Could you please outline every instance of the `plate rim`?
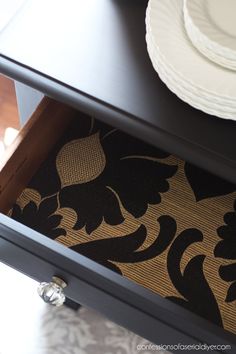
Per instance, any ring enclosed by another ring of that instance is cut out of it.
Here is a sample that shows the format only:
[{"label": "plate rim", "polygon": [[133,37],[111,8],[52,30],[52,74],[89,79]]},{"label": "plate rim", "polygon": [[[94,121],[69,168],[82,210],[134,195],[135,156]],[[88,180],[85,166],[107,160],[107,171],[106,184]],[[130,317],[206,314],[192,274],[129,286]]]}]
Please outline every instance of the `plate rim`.
[{"label": "plate rim", "polygon": [[[183,4],[183,0],[179,0],[176,2],[171,2],[170,0],[166,1],[156,0],[149,0],[146,15],[146,21],[149,20],[150,26],[150,32],[153,39],[153,43],[160,53],[165,60],[175,73],[176,72],[181,78],[185,77],[187,82],[188,82],[202,92],[203,91],[210,95],[211,97],[215,97],[217,98],[226,100],[230,102],[236,102],[236,94],[220,93],[219,91],[204,87],[204,84],[198,82],[197,84],[193,79],[186,78],[184,74],[178,69],[176,67],[172,60],[166,60],[166,53],[163,54],[163,51],[160,46],[155,39],[151,22],[153,21],[153,16],[151,16],[151,12],[154,5],[156,7],[154,13],[157,9],[157,4],[159,3],[163,6],[169,6],[170,3],[172,7],[177,4],[179,13],[174,12],[176,17],[172,21],[178,21],[181,25],[180,31],[183,31],[184,36],[185,30],[183,17],[179,18],[180,9],[182,15]],[[202,63],[207,60],[208,65],[214,65],[218,70],[222,70],[226,71],[229,70],[215,64],[211,62],[200,53],[196,50],[189,40],[189,42],[194,50],[193,52],[188,51],[192,55],[201,56]],[[186,38],[182,37],[181,40],[184,44],[186,46],[185,40],[188,38],[186,34]],[[232,71],[232,72],[236,77],[236,73]],[[196,52],[193,54],[195,50]],[[235,88],[236,90],[236,85]]]},{"label": "plate rim", "polygon": [[217,54],[223,57],[228,59],[235,60],[236,62],[236,50],[221,44],[214,39],[211,38],[200,29],[198,25],[190,13],[189,9],[190,1],[197,1],[195,0],[184,0],[184,11],[188,17],[191,23],[192,29],[193,27],[196,34],[197,34],[206,45],[207,48],[214,51]]},{"label": "plate rim", "polygon": [[[175,95],[186,103],[193,107],[213,116],[216,117],[228,120],[236,120],[236,109],[235,112],[229,112],[225,113],[225,111],[220,111],[205,105],[197,100],[192,99],[190,95],[189,96],[188,91],[187,89],[181,90],[180,91],[176,84],[171,82],[172,81],[172,77],[170,77],[170,73],[165,71],[165,69],[161,68],[162,62],[159,61],[159,64],[155,61],[150,52],[150,45],[151,44],[149,41],[149,45],[147,44],[148,53],[154,69],[158,74],[160,78],[172,93],[176,94]],[[146,40],[148,43],[148,39],[146,36]],[[197,95],[193,96],[197,98]]]},{"label": "plate rim", "polygon": [[190,20],[188,17],[188,13],[187,13],[184,8],[184,20],[185,28],[187,32],[188,36],[192,43],[195,47],[197,49],[205,56],[210,60],[222,66],[227,69],[235,71],[236,69],[236,60],[232,60],[228,59],[225,57],[218,54],[214,51],[209,49],[204,43],[201,38],[195,30],[194,26],[192,26],[191,18]]}]

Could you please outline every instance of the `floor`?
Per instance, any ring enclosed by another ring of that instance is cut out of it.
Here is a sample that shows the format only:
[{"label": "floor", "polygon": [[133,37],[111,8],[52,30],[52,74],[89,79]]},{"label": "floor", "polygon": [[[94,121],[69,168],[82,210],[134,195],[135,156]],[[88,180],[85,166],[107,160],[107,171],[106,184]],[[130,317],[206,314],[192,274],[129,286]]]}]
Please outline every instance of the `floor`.
[{"label": "floor", "polygon": [[138,345],[148,345],[149,343],[145,340],[107,320],[99,314],[89,309],[83,307],[77,312],[64,307],[57,308],[44,304],[37,294],[37,283],[25,276],[0,263],[0,277],[1,281],[0,304],[0,353],[5,354],[109,354],[162,353],[164,352],[147,350],[141,351],[137,350]]},{"label": "floor", "polygon": [[[0,278],[1,282],[0,301],[0,354],[11,354],[15,353],[20,354],[132,354],[141,353],[145,354],[158,353],[164,353],[164,351],[154,350],[150,343],[131,332],[113,323],[92,310],[83,307],[77,312],[64,307],[58,308],[54,308],[44,304],[37,294],[37,282],[14,270],[0,263]],[[5,149],[11,142],[14,138],[19,128],[16,100],[13,83],[5,78],[0,76],[0,159]],[[143,349],[139,350],[140,345]]]}]

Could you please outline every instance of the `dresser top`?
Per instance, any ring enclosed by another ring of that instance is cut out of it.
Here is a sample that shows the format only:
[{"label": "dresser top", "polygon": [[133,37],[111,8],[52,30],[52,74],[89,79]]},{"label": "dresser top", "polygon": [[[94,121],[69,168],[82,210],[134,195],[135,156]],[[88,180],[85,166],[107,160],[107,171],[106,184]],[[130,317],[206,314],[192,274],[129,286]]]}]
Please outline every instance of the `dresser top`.
[{"label": "dresser top", "polygon": [[145,12],[147,0],[49,0],[32,0],[27,2],[0,33],[0,71],[5,74],[47,94],[70,104],[142,139],[166,150],[236,183],[236,123],[211,116],[197,110],[184,103],[166,88],[154,70],[147,53],[145,39]]}]

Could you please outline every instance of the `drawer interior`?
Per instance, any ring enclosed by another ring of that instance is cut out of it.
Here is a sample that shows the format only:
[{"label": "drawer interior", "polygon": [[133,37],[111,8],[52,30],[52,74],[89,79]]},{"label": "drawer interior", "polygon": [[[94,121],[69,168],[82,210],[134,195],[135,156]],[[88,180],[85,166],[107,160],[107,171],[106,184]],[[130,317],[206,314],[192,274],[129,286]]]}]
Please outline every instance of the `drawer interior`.
[{"label": "drawer interior", "polygon": [[236,189],[234,185],[208,173],[176,157],[147,144],[122,132],[68,107],[49,99],[45,99],[8,151],[1,167],[0,180],[0,210],[14,219],[34,229],[73,250],[88,257],[135,282],[236,334],[235,314],[236,286]]}]

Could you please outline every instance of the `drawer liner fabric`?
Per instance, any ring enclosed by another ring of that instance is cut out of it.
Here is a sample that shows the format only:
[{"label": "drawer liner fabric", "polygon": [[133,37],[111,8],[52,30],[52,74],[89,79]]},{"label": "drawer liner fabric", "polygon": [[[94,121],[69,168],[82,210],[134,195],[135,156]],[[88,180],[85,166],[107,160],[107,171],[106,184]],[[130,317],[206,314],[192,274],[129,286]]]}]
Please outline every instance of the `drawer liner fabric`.
[{"label": "drawer liner fabric", "polygon": [[27,187],[22,193],[9,213],[11,217],[51,238],[136,282],[137,283],[230,331],[236,333],[236,261],[236,190],[235,186],[196,167],[111,127],[82,114],[78,113],[78,118],[73,121],[63,136],[58,142]]}]

